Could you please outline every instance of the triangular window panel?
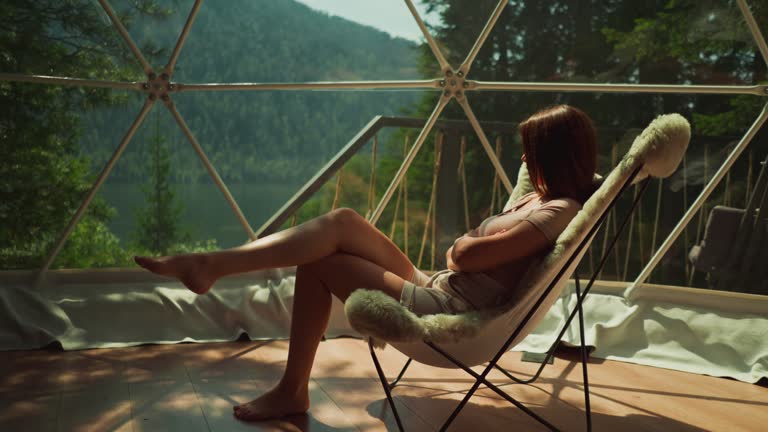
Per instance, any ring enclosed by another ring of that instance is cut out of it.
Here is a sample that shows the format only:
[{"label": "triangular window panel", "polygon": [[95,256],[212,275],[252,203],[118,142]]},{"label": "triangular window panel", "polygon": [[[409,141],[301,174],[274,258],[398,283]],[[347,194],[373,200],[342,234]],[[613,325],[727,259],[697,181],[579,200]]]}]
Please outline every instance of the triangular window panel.
[{"label": "triangular window panel", "polygon": [[[1,18],[3,55],[0,59],[0,72],[30,76],[61,77],[72,79],[129,81],[142,78],[143,74],[125,43],[102,8],[95,1],[77,6],[68,2],[16,2],[4,4]],[[122,16],[130,18],[140,14],[134,9],[124,7]]]},{"label": "triangular window panel", "polygon": [[423,96],[418,92],[313,92],[309,91],[287,92],[238,92],[182,94],[175,99],[177,105],[218,170],[222,178],[229,186],[255,229],[263,224],[303,187],[328,163],[338,157],[344,157],[340,153],[375,117],[396,115],[411,106]]},{"label": "triangular window panel", "polygon": [[[757,218],[765,190],[767,171],[763,166],[768,156],[768,143],[765,138],[765,132],[761,131],[738,157],[719,183],[663,257],[649,279],[651,283],[760,294],[768,292],[764,269],[766,253],[764,234],[766,220]],[[644,213],[645,231],[651,230],[652,251],[658,248],[709,182],[738,147],[751,124],[743,121],[730,125],[722,119],[734,115],[733,107],[744,101],[738,97],[708,96],[706,106],[722,106],[723,111],[715,113],[702,112],[694,114],[692,124],[695,133],[680,169],[662,184],[653,185],[651,189],[652,201],[647,203],[652,211],[660,207],[659,216]],[[639,257],[641,264],[651,259],[646,246],[646,257]],[[630,268],[630,280],[639,272],[638,267]]]},{"label": "triangular window panel", "polygon": [[[723,1],[685,2],[639,2],[624,1],[598,5],[592,2],[542,2],[512,2],[508,4],[480,53],[470,78],[486,81],[573,83],[738,85],[756,84],[763,79],[754,66],[764,61],[736,3]],[[441,37],[455,55],[462,55],[472,44],[488,13],[480,13],[477,5],[454,2],[443,8]],[[485,2],[488,9],[494,2]]]},{"label": "triangular window panel", "polygon": [[[309,1],[305,3],[290,1],[234,2],[213,0],[206,2],[201,9],[180,59],[177,78],[181,82],[247,83],[381,80],[420,80],[418,39],[421,33],[404,2],[393,0],[338,3]],[[174,13],[173,20],[179,19]]]},{"label": "triangular window panel", "polygon": [[[84,200],[102,169],[113,154],[142,106],[142,101],[133,94],[121,91],[101,91],[98,106],[81,97],[63,94],[59,88],[32,84],[12,84],[17,89],[22,89],[27,96],[25,110],[18,110],[7,117],[13,119],[3,138],[5,160],[3,164],[4,198],[0,200],[1,236],[0,269],[36,269],[40,268],[67,225]],[[103,215],[106,210],[97,198],[94,210]],[[2,94],[9,97],[17,93],[10,91]],[[117,105],[106,105],[105,100],[111,100]],[[119,127],[115,126],[115,121],[119,121]],[[93,212],[86,219],[92,219]]]},{"label": "triangular window panel", "polygon": [[136,255],[165,255],[184,252],[209,250],[243,243],[248,240],[248,236],[219,190],[211,179],[169,112],[163,106],[156,106],[149,114],[96,196],[88,211],[76,226],[53,264],[53,268],[108,267],[133,266],[132,257]]}]

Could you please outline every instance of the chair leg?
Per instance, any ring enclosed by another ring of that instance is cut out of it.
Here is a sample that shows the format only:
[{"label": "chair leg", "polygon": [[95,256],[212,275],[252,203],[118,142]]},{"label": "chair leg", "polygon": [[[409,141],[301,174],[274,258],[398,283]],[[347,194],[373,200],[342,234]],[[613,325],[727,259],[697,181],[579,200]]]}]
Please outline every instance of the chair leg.
[{"label": "chair leg", "polygon": [[389,388],[391,389],[395,387],[402,377],[412,361],[412,360],[413,359],[409,358],[408,359],[404,366],[400,372],[397,377],[393,382],[389,383]]},{"label": "chair leg", "polygon": [[527,384],[526,380],[522,380],[518,378],[513,375],[508,371],[502,367],[497,364],[498,365],[494,365],[494,368],[501,372],[503,374],[511,380],[516,383],[521,384]]},{"label": "chair leg", "polygon": [[589,389],[587,359],[587,348],[585,342],[585,331],[580,283],[577,273],[575,276],[575,284],[577,296],[577,303],[580,331],[581,359],[582,363],[583,375],[584,394],[587,431],[591,432],[592,428],[591,410]]},{"label": "chair leg", "polygon": [[[460,361],[456,359],[436,345],[431,342],[424,342],[429,346],[477,380],[472,388],[476,390],[481,383],[485,385],[490,389],[545,426],[550,430],[556,432],[560,430],[518,401],[513,398],[498,387],[486,379],[484,374],[491,370],[492,368],[497,366],[494,360],[487,366],[483,375],[479,374]],[[446,430],[464,407],[469,398],[475,392],[471,389],[469,395],[455,409],[451,415],[440,428],[441,432]]]},{"label": "chair leg", "polygon": [[518,378],[513,375],[508,371],[497,364],[493,366],[507,377],[516,383],[525,385],[530,384],[536,381],[540,376],[544,368],[548,365],[550,360],[553,356],[560,342],[560,338],[558,338],[553,345],[549,349],[545,358],[540,365],[537,371],[531,378],[527,379],[522,379]]},{"label": "chair leg", "polygon": [[[399,429],[401,432],[405,432],[393,399],[391,395],[390,386],[381,367],[375,352],[372,341],[369,341],[369,349],[376,369],[383,388]],[[395,383],[397,382],[405,371],[410,362],[409,361],[404,368]]]}]

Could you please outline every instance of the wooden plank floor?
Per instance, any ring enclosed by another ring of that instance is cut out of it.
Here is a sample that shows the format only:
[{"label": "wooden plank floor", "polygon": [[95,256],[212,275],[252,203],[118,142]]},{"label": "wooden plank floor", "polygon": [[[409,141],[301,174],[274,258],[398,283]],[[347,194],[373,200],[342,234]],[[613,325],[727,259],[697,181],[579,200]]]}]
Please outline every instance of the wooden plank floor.
[{"label": "wooden plank floor", "polygon": [[[66,352],[48,350],[0,352],[0,431],[356,431],[397,430],[364,342],[352,339],[337,339],[321,343],[311,385],[312,407],[308,415],[261,423],[243,423],[232,417],[232,405],[250,400],[274,384],[281,374],[287,352],[286,341],[164,345]],[[761,431],[768,425],[768,387],[618,362],[594,359],[590,366],[594,431]],[[432,368],[414,363],[393,393],[408,431],[437,430],[473,382],[461,371]],[[562,353],[544,373],[539,382],[533,386],[502,385],[506,391],[563,430],[585,431],[580,365],[570,359],[573,353]],[[481,389],[449,430],[464,431],[547,430],[488,389]],[[530,375],[538,365],[520,361],[520,353],[508,353],[501,364],[522,378]],[[394,378],[405,358],[390,347],[379,355],[386,373]],[[500,385],[506,382],[501,374],[494,373],[491,380]]]}]

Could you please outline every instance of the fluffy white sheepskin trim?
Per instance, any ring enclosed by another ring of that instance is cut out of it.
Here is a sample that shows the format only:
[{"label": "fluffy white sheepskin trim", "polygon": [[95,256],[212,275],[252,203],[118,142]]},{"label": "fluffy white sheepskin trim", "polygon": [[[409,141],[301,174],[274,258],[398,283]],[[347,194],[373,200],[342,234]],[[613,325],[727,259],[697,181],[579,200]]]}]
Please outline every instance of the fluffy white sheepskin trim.
[{"label": "fluffy white sheepskin trim", "polygon": [[659,178],[667,177],[674,173],[684,156],[691,137],[690,123],[679,114],[658,115],[634,141],[627,155],[642,161],[643,167],[636,181],[640,180],[648,176]]},{"label": "fluffy white sheepskin trim", "polygon": [[371,336],[376,339],[394,342],[413,342],[428,340],[438,343],[453,342],[474,336],[480,328],[485,319],[483,312],[472,312],[454,315],[446,314],[425,315],[420,317],[401,305],[397,300],[380,291],[361,289],[353,291],[345,303],[345,313],[353,328],[361,334]]}]

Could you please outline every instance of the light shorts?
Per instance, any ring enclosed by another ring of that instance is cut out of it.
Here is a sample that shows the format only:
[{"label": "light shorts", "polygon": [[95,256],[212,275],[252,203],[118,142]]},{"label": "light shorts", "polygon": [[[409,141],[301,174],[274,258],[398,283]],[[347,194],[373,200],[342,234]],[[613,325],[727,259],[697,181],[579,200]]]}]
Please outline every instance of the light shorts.
[{"label": "light shorts", "polygon": [[403,306],[418,315],[423,315],[443,313],[452,314],[495,307],[505,302],[508,296],[508,289],[486,274],[481,272],[456,272],[449,270],[440,271],[429,277],[414,266],[414,274],[410,281],[405,281],[401,295],[400,302]]},{"label": "light shorts", "polygon": [[400,300],[401,304],[408,309],[418,315],[424,315],[444,313],[453,314],[464,312],[471,309],[470,305],[460,298],[451,293],[439,288],[444,280],[453,272],[449,270],[440,271],[429,277],[418,269],[414,267],[414,274],[410,281],[405,281],[403,287]]}]

